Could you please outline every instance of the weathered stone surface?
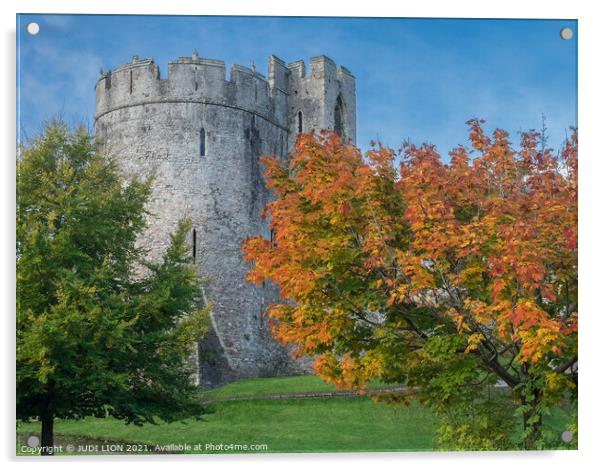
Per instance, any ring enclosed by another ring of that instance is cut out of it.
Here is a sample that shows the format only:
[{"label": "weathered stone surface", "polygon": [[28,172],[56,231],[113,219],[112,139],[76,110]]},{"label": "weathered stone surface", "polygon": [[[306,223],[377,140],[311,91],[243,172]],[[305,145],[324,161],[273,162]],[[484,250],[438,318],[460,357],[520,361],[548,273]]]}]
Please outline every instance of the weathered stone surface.
[{"label": "weathered stone surface", "polygon": [[311,58],[310,76],[305,77],[305,65],[300,61],[287,65],[273,55],[268,60],[268,79],[249,68],[233,64],[228,81],[224,62],[201,58],[195,53],[190,57],[182,57],[168,64],[168,78],[162,79],[154,60],[137,58],[101,76],[96,85],[96,134],[110,153],[117,156],[127,175],[157,175],[149,207],[149,226],[140,242],[155,259],[163,253],[179,220],[185,217],[192,219],[195,255],[200,277],[206,281],[205,298],[212,303],[212,330],[199,348],[199,383],[206,388],[239,378],[303,373],[309,364],[292,360],[287,350],[273,340],[263,313],[268,305],[277,299],[279,291],[272,285],[253,286],[243,281],[247,269],[240,253],[241,242],[249,236],[261,235],[269,239],[269,229],[260,216],[263,207],[270,199],[270,192],[265,188],[259,156],[266,154],[287,158],[299,129],[299,112],[303,131],[334,129],[337,122],[341,133],[351,141],[355,142],[355,79],[346,69],[338,67],[325,56]]}]

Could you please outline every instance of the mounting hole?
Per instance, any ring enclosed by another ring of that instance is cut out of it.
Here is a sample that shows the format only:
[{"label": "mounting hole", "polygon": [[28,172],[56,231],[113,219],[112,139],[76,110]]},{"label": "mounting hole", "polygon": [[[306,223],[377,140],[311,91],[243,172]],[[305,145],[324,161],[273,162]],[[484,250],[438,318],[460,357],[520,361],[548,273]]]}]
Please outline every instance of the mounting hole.
[{"label": "mounting hole", "polygon": [[572,441],[573,437],[573,433],[570,431],[566,430],[561,433],[561,440],[565,443],[569,443]]},{"label": "mounting hole", "polygon": [[40,439],[35,435],[30,435],[27,439],[27,441],[26,442],[28,447],[32,448],[36,448],[40,446]]},{"label": "mounting hole", "polygon": [[26,30],[28,34],[33,35],[37,35],[39,32],[40,28],[38,23],[34,22],[31,22],[26,25]]},{"label": "mounting hole", "polygon": [[560,32],[560,37],[564,40],[571,40],[573,36],[573,32],[571,28],[565,27],[566,28],[562,28]]}]

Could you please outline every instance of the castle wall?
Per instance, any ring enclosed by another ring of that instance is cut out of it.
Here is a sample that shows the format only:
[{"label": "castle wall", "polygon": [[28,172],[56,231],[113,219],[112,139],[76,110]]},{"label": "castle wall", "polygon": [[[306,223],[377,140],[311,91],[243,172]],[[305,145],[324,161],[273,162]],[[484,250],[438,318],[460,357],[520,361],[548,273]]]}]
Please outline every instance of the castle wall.
[{"label": "castle wall", "polygon": [[[267,223],[261,220],[261,211],[271,197],[264,184],[259,156],[269,154],[285,158],[295,132],[290,127],[290,69],[274,56],[270,58],[268,79],[248,68],[233,64],[227,81],[224,62],[200,58],[194,53],[191,58],[181,58],[168,64],[168,77],[162,79],[157,65],[151,60],[135,60],[101,76],[96,87],[96,132],[110,153],[116,156],[127,174],[145,176],[155,172],[156,179],[148,208],[151,214],[148,229],[140,241],[155,260],[160,257],[169,244],[169,236],[183,217],[191,218],[196,236],[196,260],[200,277],[206,280],[205,295],[212,304],[212,330],[199,348],[201,385],[209,387],[241,377],[269,376],[299,373],[307,366],[291,360],[287,351],[273,340],[263,313],[268,305],[278,299],[278,293],[274,285],[254,286],[243,281],[247,270],[240,251],[242,241],[249,236],[260,235],[269,238]],[[317,128],[326,122],[325,111],[309,120]],[[205,133],[205,155],[201,155],[201,128]],[[335,93],[323,93],[320,85],[316,96],[339,96]]]}]

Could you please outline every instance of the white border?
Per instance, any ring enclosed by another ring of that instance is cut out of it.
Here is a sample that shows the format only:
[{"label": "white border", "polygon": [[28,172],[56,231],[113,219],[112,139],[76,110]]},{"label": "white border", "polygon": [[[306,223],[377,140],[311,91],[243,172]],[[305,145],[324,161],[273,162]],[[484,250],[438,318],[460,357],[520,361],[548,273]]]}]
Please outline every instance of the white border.
[{"label": "white border", "polygon": [[[397,2],[391,0],[343,1],[308,0],[281,2],[262,0],[197,1],[189,2],[180,0],[128,2],[122,0],[52,1],[33,0],[4,1],[0,5],[0,19],[2,26],[3,58],[0,75],[0,91],[3,108],[0,114],[0,128],[2,147],[2,196],[3,246],[1,263],[4,333],[2,387],[5,416],[1,428],[2,453],[11,466],[15,464],[14,451],[14,239],[15,73],[15,13],[203,14],[217,15],[343,16],[522,18],[562,18],[579,20],[579,80],[580,188],[580,233],[581,321],[580,336],[581,358],[579,452],[565,452],[488,454],[484,453],[314,454],[227,456],[193,456],[134,458],[136,462],[157,469],[172,461],[179,466],[266,468],[306,468],[315,466],[401,468],[406,467],[458,469],[476,468],[501,469],[530,467],[563,468],[590,468],[598,459],[601,388],[599,349],[602,313],[597,307],[597,292],[602,281],[598,273],[602,264],[599,248],[602,238],[600,221],[602,197],[598,180],[602,177],[602,153],[598,147],[602,81],[599,56],[602,43],[602,26],[594,1],[542,1],[508,0],[491,2],[470,0]],[[116,457],[86,460],[84,465],[95,467],[132,465],[133,460]],[[81,466],[82,460],[53,458],[52,467]],[[39,465],[40,461],[19,459],[20,468]]]}]

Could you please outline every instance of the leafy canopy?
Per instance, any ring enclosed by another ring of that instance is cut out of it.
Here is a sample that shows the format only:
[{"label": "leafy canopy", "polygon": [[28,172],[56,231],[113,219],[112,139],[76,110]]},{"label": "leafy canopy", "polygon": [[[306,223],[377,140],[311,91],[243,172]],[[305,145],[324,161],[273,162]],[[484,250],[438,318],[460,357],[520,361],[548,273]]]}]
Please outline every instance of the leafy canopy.
[{"label": "leafy canopy", "polygon": [[71,131],[60,120],[49,124],[42,135],[21,150],[17,163],[17,418],[25,419],[47,415],[63,418],[112,415],[138,424],[158,417],[169,421],[182,416],[199,415],[202,411],[194,396],[195,388],[191,381],[192,366],[189,362],[191,347],[206,327],[206,310],[198,310],[197,303],[201,293],[186,241],[189,224],[183,221],[171,240],[171,245],[159,262],[150,263],[136,243],[150,215],[143,209],[151,191],[152,179],[123,181],[115,161],[100,153],[90,135],[82,129]]},{"label": "leafy canopy", "polygon": [[558,400],[565,388],[576,389],[577,333],[577,144],[576,133],[556,158],[545,146],[545,138],[534,131],[522,133],[518,151],[511,146],[506,132],[497,129],[491,138],[485,134],[478,120],[469,123],[472,149],[456,148],[450,155],[450,163],[443,163],[434,146],[405,144],[399,154],[380,145],[363,154],[331,133],[301,135],[289,162],[267,157],[263,159],[267,184],[277,196],[264,210],[275,233],[274,243],[255,236],[244,243],[245,259],[252,263],[247,280],[257,283],[267,280],[279,285],[282,300],[267,309],[276,338],[295,347],[298,355],[315,356],[314,367],[319,376],[339,386],[361,388],[370,380],[377,378],[419,386],[417,396],[441,411],[477,393],[483,385],[503,381],[522,397],[525,412],[534,424],[542,416],[541,402]]}]

